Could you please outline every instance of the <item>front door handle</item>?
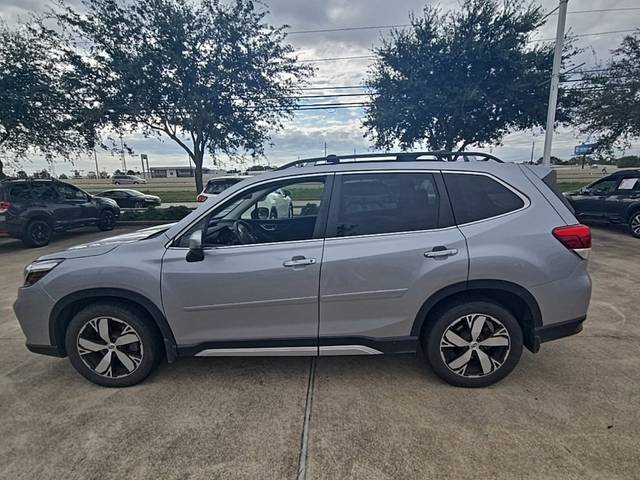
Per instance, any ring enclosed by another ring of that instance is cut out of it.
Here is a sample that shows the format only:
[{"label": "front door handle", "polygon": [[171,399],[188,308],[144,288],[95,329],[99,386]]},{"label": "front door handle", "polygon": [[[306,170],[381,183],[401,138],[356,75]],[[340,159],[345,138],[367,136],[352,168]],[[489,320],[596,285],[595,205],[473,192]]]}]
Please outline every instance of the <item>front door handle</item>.
[{"label": "front door handle", "polygon": [[283,267],[296,267],[301,266],[312,265],[316,263],[316,258],[307,258],[303,256],[294,256],[290,260],[283,262]]},{"label": "front door handle", "polygon": [[443,246],[434,247],[431,251],[424,252],[424,256],[427,258],[435,258],[452,256],[458,254],[458,249],[454,248],[447,248]]}]

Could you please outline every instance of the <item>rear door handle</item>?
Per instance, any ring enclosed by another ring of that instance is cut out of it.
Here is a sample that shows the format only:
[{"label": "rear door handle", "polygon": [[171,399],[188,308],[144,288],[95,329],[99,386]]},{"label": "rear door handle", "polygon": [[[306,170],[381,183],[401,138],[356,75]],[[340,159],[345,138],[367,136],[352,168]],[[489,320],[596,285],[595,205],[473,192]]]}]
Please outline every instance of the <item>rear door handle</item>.
[{"label": "rear door handle", "polygon": [[424,252],[424,256],[427,258],[435,258],[452,256],[458,254],[458,249],[454,248],[449,249],[443,246],[434,247],[431,251]]},{"label": "rear door handle", "polygon": [[301,266],[312,265],[316,263],[316,258],[307,258],[303,256],[294,256],[290,260],[283,262],[283,267],[296,267]]}]

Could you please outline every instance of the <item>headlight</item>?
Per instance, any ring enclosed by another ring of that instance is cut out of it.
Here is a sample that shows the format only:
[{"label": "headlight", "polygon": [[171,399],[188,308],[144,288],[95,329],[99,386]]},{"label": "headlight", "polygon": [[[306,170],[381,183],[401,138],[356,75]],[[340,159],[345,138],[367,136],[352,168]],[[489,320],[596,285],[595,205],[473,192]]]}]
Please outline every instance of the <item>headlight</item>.
[{"label": "headlight", "polygon": [[50,260],[36,261],[26,266],[24,272],[24,276],[25,280],[23,286],[30,286],[34,284],[42,278],[49,272],[64,260],[62,259],[54,259]]}]

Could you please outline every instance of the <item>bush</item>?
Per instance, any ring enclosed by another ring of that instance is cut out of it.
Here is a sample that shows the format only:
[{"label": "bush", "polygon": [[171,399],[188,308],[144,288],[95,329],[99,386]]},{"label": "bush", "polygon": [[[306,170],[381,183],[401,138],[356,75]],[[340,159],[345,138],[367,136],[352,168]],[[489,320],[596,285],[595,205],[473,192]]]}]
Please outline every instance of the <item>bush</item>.
[{"label": "bush", "polygon": [[141,211],[127,211],[122,214],[120,218],[121,221],[179,221],[193,211],[189,208],[184,206],[172,206],[167,208],[157,208],[151,207]]}]

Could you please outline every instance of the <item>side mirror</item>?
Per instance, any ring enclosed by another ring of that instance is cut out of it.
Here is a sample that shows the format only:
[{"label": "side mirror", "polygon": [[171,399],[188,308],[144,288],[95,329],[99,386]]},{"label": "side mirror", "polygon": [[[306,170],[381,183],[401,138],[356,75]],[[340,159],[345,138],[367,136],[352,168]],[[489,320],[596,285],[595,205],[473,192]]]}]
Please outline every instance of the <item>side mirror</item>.
[{"label": "side mirror", "polygon": [[189,239],[189,250],[186,257],[186,262],[196,262],[204,260],[204,251],[202,247],[202,239],[203,231],[197,231],[192,234]]},{"label": "side mirror", "polygon": [[266,207],[258,207],[251,212],[251,218],[255,220],[265,220],[269,219],[270,213],[269,209]]},{"label": "side mirror", "polygon": [[283,192],[284,195],[291,198],[292,194],[290,190],[288,190],[284,189]]}]

